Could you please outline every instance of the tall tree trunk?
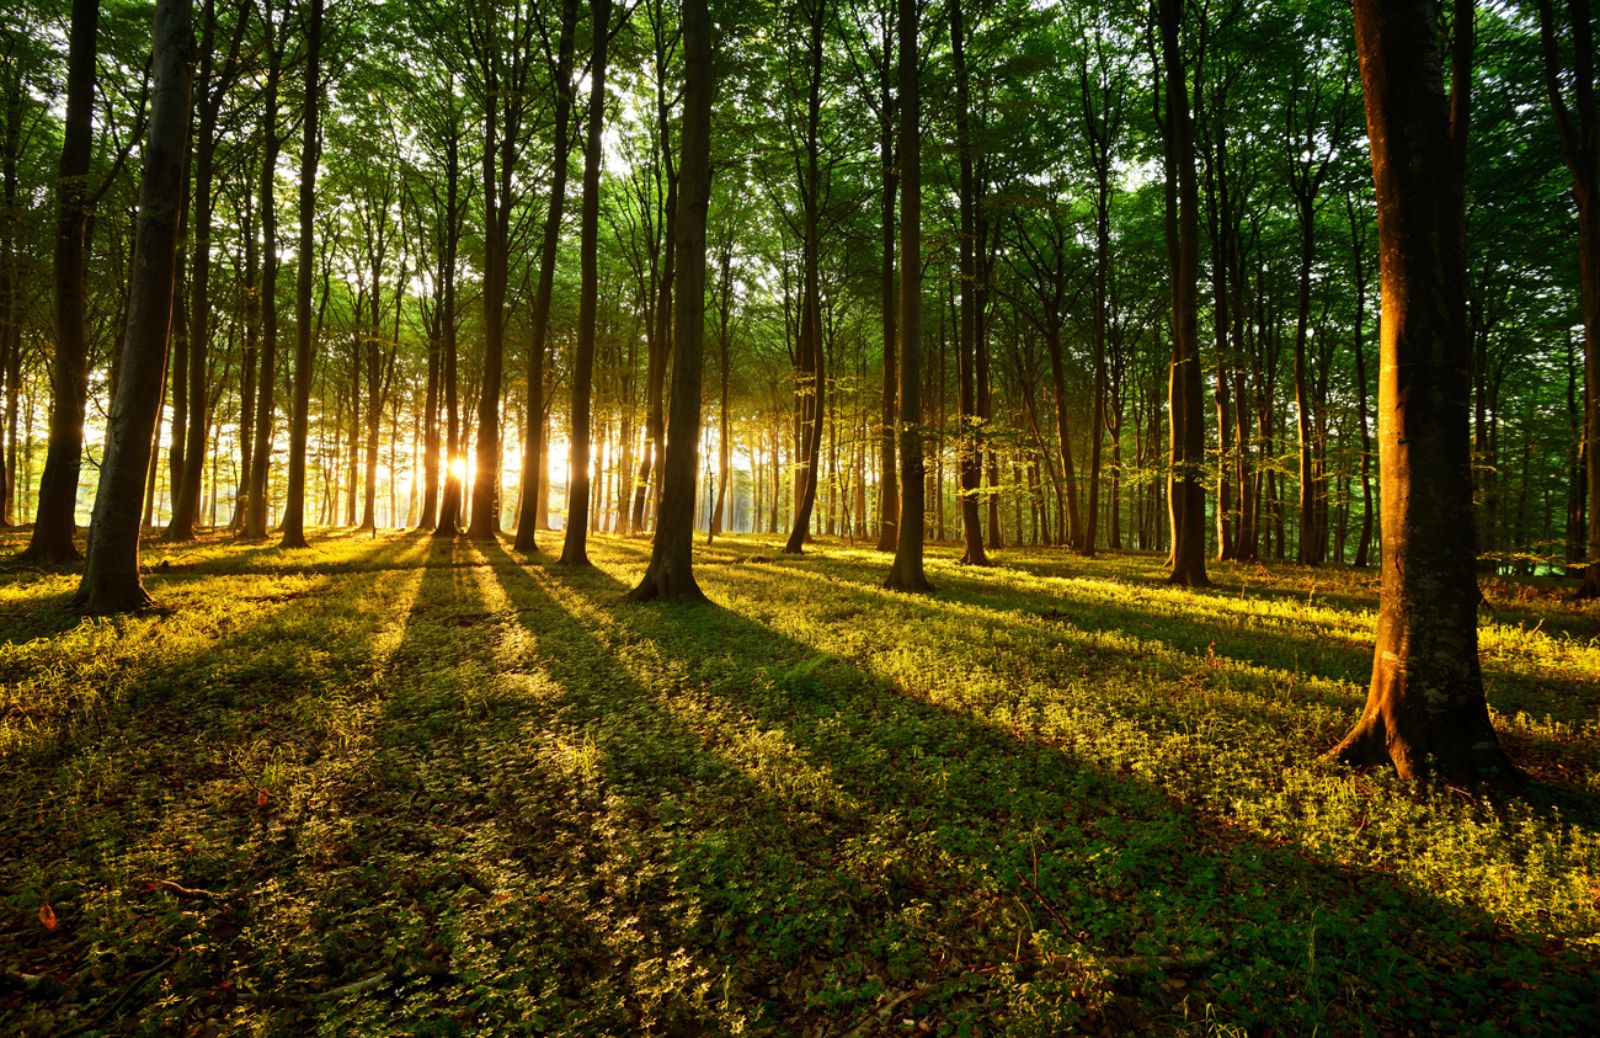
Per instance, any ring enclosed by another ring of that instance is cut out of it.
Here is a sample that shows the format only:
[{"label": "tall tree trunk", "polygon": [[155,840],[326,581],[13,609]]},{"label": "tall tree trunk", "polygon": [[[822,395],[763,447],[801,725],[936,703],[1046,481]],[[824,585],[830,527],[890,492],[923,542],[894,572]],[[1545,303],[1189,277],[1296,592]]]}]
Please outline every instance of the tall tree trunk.
[{"label": "tall tree trunk", "polygon": [[911,592],[932,592],[924,571],[925,491],[921,404],[921,240],[920,103],[918,73],[918,0],[897,0],[899,108],[900,208],[898,427],[901,489],[895,558],[884,587]]},{"label": "tall tree trunk", "polygon": [[1573,54],[1573,95],[1570,109],[1562,93],[1563,71],[1557,49],[1556,29],[1551,0],[1539,0],[1538,4],[1548,92],[1572,180],[1578,219],[1578,261],[1580,280],[1580,303],[1584,329],[1584,454],[1587,501],[1586,547],[1579,598],[1600,597],[1600,118],[1596,112],[1593,25],[1588,0],[1571,0],[1568,12]]},{"label": "tall tree trunk", "polygon": [[260,206],[263,242],[261,278],[262,334],[253,437],[244,536],[250,539],[264,539],[268,531],[268,493],[272,448],[276,381],[278,241],[274,183],[281,142],[278,132],[278,88],[285,44],[273,23],[271,0],[266,0],[262,18],[266,38],[267,66],[263,88],[263,163],[261,171]]},{"label": "tall tree trunk", "polygon": [[460,196],[461,159],[460,154],[460,124],[453,120],[445,132],[446,165],[445,232],[441,276],[443,286],[441,296],[442,375],[446,416],[446,480],[434,537],[453,538],[459,534],[465,463],[460,432],[456,290],[457,264],[463,206]]},{"label": "tall tree trunk", "polygon": [[820,461],[826,411],[827,391],[820,294],[821,108],[826,0],[810,0],[810,21],[808,55],[809,71],[805,161],[801,183],[803,214],[802,283],[799,336],[799,355],[802,363],[799,404],[802,417],[801,457],[797,469],[797,503],[790,534],[783,551],[788,554],[800,554],[809,535],[820,479]]},{"label": "tall tree trunk", "polygon": [[219,69],[215,60],[217,19],[214,0],[205,0],[200,54],[197,139],[193,143],[192,255],[189,266],[188,391],[189,410],[183,467],[175,484],[173,514],[165,536],[170,541],[192,540],[200,508],[204,466],[211,425],[208,380],[209,367],[211,238],[214,206],[213,189],[218,120],[223,100],[234,79],[237,58],[247,17],[242,7],[237,14],[233,37]]},{"label": "tall tree trunk", "polygon": [[1160,0],[1158,6],[1165,78],[1166,128],[1176,187],[1176,252],[1172,260],[1173,361],[1170,381],[1171,447],[1172,583],[1192,587],[1210,586],[1205,569],[1205,512],[1201,474],[1205,463],[1203,381],[1198,348],[1197,301],[1198,251],[1198,201],[1192,119],[1180,38],[1183,10],[1181,0]]},{"label": "tall tree trunk", "polygon": [[880,301],[882,324],[882,425],[880,437],[879,517],[877,551],[898,550],[897,522],[900,508],[898,483],[895,470],[897,401],[895,257],[895,199],[897,187],[894,147],[895,123],[891,82],[892,27],[886,17],[883,26],[883,57],[880,73],[879,96],[881,184],[880,222],[881,240]]},{"label": "tall tree trunk", "polygon": [[1452,119],[1443,88],[1435,4],[1429,0],[1354,0],[1355,23],[1376,189],[1384,312],[1380,339],[1379,441],[1382,488],[1382,578],[1376,648],[1369,698],[1356,726],[1332,753],[1356,766],[1391,762],[1402,778],[1434,777],[1444,781],[1512,780],[1518,773],[1500,747],[1486,707],[1478,658],[1474,523],[1468,412],[1469,362],[1465,307],[1464,195],[1458,158],[1466,122]]},{"label": "tall tree trunk", "polygon": [[[299,233],[296,310],[297,330],[290,437],[289,476],[280,547],[306,547],[304,519],[310,395],[314,364],[312,304],[315,188],[318,159],[318,133],[320,57],[324,0],[311,0],[307,29],[302,117],[302,144],[299,195]],[[374,309],[377,287],[374,283]]]},{"label": "tall tree trunk", "polygon": [[86,225],[91,153],[99,0],[73,0],[70,25],[65,119],[57,192],[57,215],[54,265],[56,336],[48,449],[39,489],[35,524],[28,547],[19,558],[57,564],[80,558],[74,542],[76,503],[82,455],[88,371],[85,326]]},{"label": "tall tree trunk", "polygon": [[[650,562],[638,586],[629,595],[631,600],[703,601],[705,597],[694,578],[692,562],[703,366],[704,306],[691,304],[675,307],[670,422],[663,468],[662,494]],[[706,227],[710,188],[710,138],[713,74],[709,19],[706,0],[683,0],[682,18],[686,83],[677,198],[678,212],[674,225],[675,295],[680,302],[704,299],[706,268]]]},{"label": "tall tree trunk", "polygon": [[87,564],[73,604],[93,614],[137,609],[151,602],[139,578],[140,492],[149,464],[160,394],[159,390],[174,310],[174,287],[185,156],[190,123],[191,59],[193,52],[190,0],[158,0],[153,21],[152,108],[141,179],[139,214],[127,326],[90,531]]},{"label": "tall tree trunk", "polygon": [[563,0],[561,28],[559,35],[554,102],[554,164],[540,256],[539,278],[532,306],[527,378],[527,399],[521,499],[514,547],[521,551],[536,551],[539,508],[544,492],[544,369],[550,309],[570,160],[570,122],[577,0]]},{"label": "tall tree trunk", "polygon": [[[440,309],[435,309],[428,330],[427,369],[423,416],[423,480],[421,513],[417,526],[418,531],[432,531],[437,527],[439,479],[438,451],[440,446],[439,427],[439,400],[441,349]],[[436,295],[435,306],[440,308],[440,301]]]},{"label": "tall tree trunk", "polygon": [[[611,0],[591,0],[594,42],[590,70],[590,91],[580,227],[580,285],[579,316],[571,392],[568,512],[560,564],[590,566],[587,551],[591,422],[590,418],[595,346],[598,279],[597,258],[602,127],[604,123],[606,63]],[[694,470],[691,457],[690,480]]]},{"label": "tall tree trunk", "polygon": [[[0,71],[3,78],[4,124],[0,131],[0,379],[4,379],[7,398],[15,398],[16,390],[11,373],[13,359],[21,350],[21,318],[18,237],[20,219],[18,166],[22,145],[23,87],[19,61],[9,60]],[[15,431],[5,420],[4,409],[0,407],[0,526],[10,526],[14,523]],[[13,36],[12,48],[21,45]],[[5,457],[7,443],[12,457]]]},{"label": "tall tree trunk", "polygon": [[1314,515],[1316,487],[1312,456],[1311,405],[1307,388],[1306,355],[1311,289],[1311,271],[1314,258],[1314,236],[1315,218],[1310,197],[1301,197],[1297,205],[1301,235],[1298,286],[1298,297],[1293,362],[1293,371],[1296,417],[1299,494],[1299,534],[1296,560],[1303,564],[1315,564],[1321,561],[1315,537],[1317,524]]},{"label": "tall tree trunk", "polygon": [[1373,529],[1374,505],[1370,468],[1372,453],[1370,429],[1368,423],[1368,389],[1364,337],[1366,292],[1368,283],[1365,247],[1366,240],[1360,224],[1361,217],[1352,201],[1347,200],[1347,212],[1351,224],[1356,305],[1355,326],[1353,346],[1357,395],[1357,419],[1361,451],[1360,470],[1363,516],[1354,561],[1355,567],[1364,568],[1368,565]]},{"label": "tall tree trunk", "polygon": [[959,194],[960,223],[959,264],[961,295],[958,356],[959,366],[961,429],[958,442],[964,551],[961,562],[984,567],[990,564],[985,551],[979,504],[983,456],[975,435],[981,421],[981,409],[977,394],[982,392],[975,369],[976,340],[975,195],[963,19],[962,0],[951,0],[949,7],[951,47],[956,80],[956,147],[960,167]]}]

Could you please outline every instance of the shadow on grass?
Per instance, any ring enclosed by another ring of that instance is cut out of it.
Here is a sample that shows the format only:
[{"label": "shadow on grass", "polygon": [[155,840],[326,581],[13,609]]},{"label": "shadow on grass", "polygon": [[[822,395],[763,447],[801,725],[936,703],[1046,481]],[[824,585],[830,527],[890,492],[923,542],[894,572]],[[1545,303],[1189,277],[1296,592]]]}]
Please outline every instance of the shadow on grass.
[{"label": "shadow on grass", "polygon": [[[1090,1009],[1112,1027],[1171,1026],[1209,1002],[1229,1022],[1341,1033],[1532,1026],[1552,1033],[1580,1031],[1597,988],[1581,957],[1511,934],[1485,914],[1419,895],[1396,877],[1335,866],[1245,836],[1205,817],[1132,774],[1108,774],[1071,754],[910,696],[843,660],[723,609],[613,606],[624,586],[606,575],[527,571],[501,556],[494,569],[529,630],[577,655],[560,684],[599,733],[610,794],[641,807],[640,825],[655,832],[671,822],[646,808],[702,785],[710,757],[729,758],[729,733],[691,725],[700,748],[661,750],[658,707],[640,710],[641,688],[657,703],[696,704],[690,715],[737,718],[749,741],[780,746],[779,761],[825,779],[836,814],[794,810],[806,801],[775,783],[766,796],[786,809],[755,808],[736,840],[718,827],[670,841],[672,875],[698,878],[703,911],[662,941],[717,953],[721,933],[742,934],[740,994],[782,1029],[796,1027],[798,1007],[847,1021],[887,988],[925,990],[905,1003],[996,1026],[1075,1026]],[[1215,955],[1208,971],[1174,977],[1129,966],[1130,957]],[[791,982],[796,960],[820,963],[796,996],[772,1005],[763,998],[777,976]],[[773,847],[786,848],[785,868],[752,875],[747,866]],[[821,828],[827,838],[796,841],[794,823]],[[790,903],[795,898],[824,907],[816,918]],[[1537,1007],[1520,994],[1525,983],[1540,991]],[[1109,961],[1113,980],[1095,973]]]},{"label": "shadow on grass", "polygon": [[[154,619],[141,636],[156,654],[123,663],[140,669],[113,696],[54,718],[51,733],[0,761],[0,782],[8,792],[0,811],[5,918],[0,933],[0,959],[7,968],[50,977],[55,997],[30,998],[0,991],[0,1021],[14,1033],[61,1033],[139,1023],[148,1033],[182,1033],[238,1000],[239,971],[251,958],[249,941],[239,939],[260,921],[262,883],[273,885],[297,855],[298,819],[312,790],[281,786],[334,753],[345,734],[327,701],[329,688],[351,691],[370,682],[373,640],[381,634],[381,617],[362,613],[363,602],[381,601],[396,575],[389,569],[356,588],[317,586],[307,601],[271,600],[230,628],[217,616],[189,625],[183,611]],[[38,905],[53,904],[57,927],[39,926]],[[407,544],[380,545],[379,557],[403,555]],[[311,630],[329,640],[308,652]]]}]

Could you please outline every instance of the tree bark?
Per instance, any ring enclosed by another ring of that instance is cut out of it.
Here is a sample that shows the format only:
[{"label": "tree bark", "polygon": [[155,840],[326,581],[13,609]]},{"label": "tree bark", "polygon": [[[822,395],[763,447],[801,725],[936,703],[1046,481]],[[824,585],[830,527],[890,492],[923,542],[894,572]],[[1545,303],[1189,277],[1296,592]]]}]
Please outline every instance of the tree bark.
[{"label": "tree bark", "polygon": [[797,404],[801,413],[801,456],[797,472],[797,501],[791,532],[783,550],[785,554],[800,554],[810,535],[810,528],[820,481],[820,462],[827,401],[826,360],[821,326],[820,277],[821,131],[821,108],[826,0],[810,0],[808,52],[809,74],[804,168],[800,172],[803,214],[802,261],[802,293],[798,337],[801,366]]},{"label": "tree bark", "polygon": [[1578,219],[1578,261],[1580,280],[1580,305],[1584,328],[1584,436],[1585,480],[1588,500],[1585,555],[1581,562],[1582,583],[1577,593],[1580,598],[1600,597],[1600,119],[1596,112],[1593,25],[1588,0],[1572,0],[1568,8],[1573,54],[1573,95],[1570,109],[1562,91],[1563,72],[1558,55],[1555,20],[1551,0],[1539,0],[1538,5],[1544,56],[1546,85],[1572,181]]},{"label": "tree bark", "polygon": [[604,124],[606,63],[611,0],[591,0],[594,42],[590,70],[590,90],[580,231],[580,301],[570,406],[570,450],[568,508],[561,565],[588,566],[587,545],[589,506],[590,418],[595,344],[598,278],[597,255],[602,131]]},{"label": "tree bark", "polygon": [[246,497],[244,536],[249,539],[264,539],[268,531],[268,494],[272,447],[276,382],[278,241],[274,182],[281,142],[278,132],[278,87],[286,43],[272,22],[272,0],[266,0],[262,18],[266,38],[267,66],[263,88],[263,163],[261,171],[260,204],[263,243],[261,261],[262,338],[257,385],[258,400],[255,409],[251,466]]},{"label": "tree bark", "polygon": [[1519,775],[1499,745],[1488,714],[1478,660],[1474,522],[1469,431],[1470,367],[1465,308],[1464,198],[1442,78],[1435,5],[1429,0],[1354,0],[1354,13],[1377,201],[1384,316],[1380,337],[1379,442],[1382,489],[1382,579],[1376,647],[1369,697],[1358,724],[1332,752],[1339,760],[1359,766],[1391,762],[1402,779],[1433,777],[1447,782],[1508,781]]},{"label": "tree bark", "polygon": [[921,232],[920,103],[918,73],[918,0],[898,0],[897,23],[899,42],[898,68],[899,100],[900,210],[898,418],[901,493],[896,535],[896,554],[884,587],[909,592],[932,592],[924,570],[925,504],[926,488],[921,407]]},{"label": "tree bark", "polygon": [[521,551],[536,551],[540,500],[544,492],[544,369],[550,309],[570,160],[570,122],[577,0],[563,0],[555,75],[556,85],[553,107],[554,166],[540,257],[539,278],[532,306],[527,378],[528,382],[521,499],[514,547]]},{"label": "tree bark", "polygon": [[976,326],[975,199],[967,76],[964,48],[964,26],[961,0],[951,0],[949,7],[951,47],[955,73],[955,94],[956,146],[959,168],[960,239],[958,252],[961,295],[958,358],[961,431],[957,439],[964,549],[962,564],[985,566],[991,565],[985,550],[979,505],[983,457],[976,437],[982,418],[978,395],[983,390],[974,367],[978,350]]},{"label": "tree bark", "polygon": [[303,133],[299,193],[299,236],[296,309],[297,331],[291,422],[288,484],[280,547],[307,547],[304,522],[310,395],[314,363],[312,303],[315,184],[318,160],[318,133],[320,57],[324,0],[311,0],[307,29],[302,118]]},{"label": "tree bark", "polygon": [[89,538],[87,566],[73,604],[93,614],[139,609],[151,602],[139,578],[140,492],[148,467],[160,396],[159,389],[174,309],[174,288],[181,191],[190,118],[192,36],[190,0],[158,0],[153,21],[152,110],[141,179],[139,216],[126,333]]},{"label": "tree bark", "polygon": [[663,470],[662,493],[650,562],[642,579],[628,597],[633,601],[706,601],[693,573],[692,562],[703,367],[704,305],[695,305],[704,298],[706,271],[706,227],[710,188],[710,131],[712,96],[714,91],[709,19],[706,0],[683,0],[682,17],[686,82],[674,238],[675,298],[689,303],[675,307],[670,415]]},{"label": "tree bark", "polygon": [[1160,0],[1158,8],[1165,74],[1166,132],[1176,185],[1176,251],[1172,259],[1173,358],[1169,389],[1171,424],[1171,514],[1173,535],[1171,583],[1193,587],[1210,586],[1205,567],[1205,511],[1201,474],[1205,463],[1203,381],[1198,348],[1197,301],[1198,252],[1198,201],[1192,119],[1180,38],[1183,8],[1180,0]]},{"label": "tree bark", "polygon": [[81,557],[74,543],[76,503],[82,455],[88,371],[85,327],[86,221],[91,153],[99,0],[73,0],[70,26],[65,120],[57,192],[57,219],[54,265],[56,323],[55,361],[52,370],[52,403],[47,454],[39,488],[35,523],[29,545],[18,559],[61,564]]},{"label": "tree bark", "polygon": [[880,225],[881,237],[880,301],[882,324],[882,426],[880,433],[879,517],[877,551],[898,550],[897,524],[900,508],[898,483],[895,470],[896,459],[897,367],[896,363],[895,202],[897,187],[894,147],[895,124],[891,80],[892,27],[885,17],[882,36],[883,56],[880,71],[879,96],[881,183]]}]

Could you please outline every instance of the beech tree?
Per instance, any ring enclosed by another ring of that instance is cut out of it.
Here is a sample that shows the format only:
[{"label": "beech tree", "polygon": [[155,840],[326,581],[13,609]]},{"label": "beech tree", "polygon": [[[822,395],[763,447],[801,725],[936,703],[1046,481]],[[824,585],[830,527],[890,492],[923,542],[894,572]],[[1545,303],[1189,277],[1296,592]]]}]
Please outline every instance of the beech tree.
[{"label": "beech tree", "polygon": [[1181,0],[1157,0],[1166,105],[1164,131],[1169,184],[1168,241],[1171,274],[1172,360],[1169,395],[1171,479],[1172,583],[1194,587],[1209,585],[1205,564],[1205,503],[1201,479],[1204,463],[1203,376],[1198,348],[1197,281],[1199,241],[1193,124],[1181,37],[1183,6]]},{"label": "beech tree", "polygon": [[650,562],[639,584],[629,593],[632,600],[704,601],[705,597],[695,580],[692,563],[696,481],[701,420],[701,392],[705,314],[707,213],[711,184],[710,151],[712,101],[714,93],[711,24],[705,0],[684,0],[682,25],[685,62],[684,110],[675,229],[675,316],[671,402],[663,471],[662,497]]},{"label": "beech tree", "polygon": [[319,141],[318,134],[320,55],[323,30],[323,0],[311,0],[307,26],[302,109],[302,142],[299,205],[299,246],[296,301],[297,329],[288,485],[281,540],[282,547],[306,547],[304,520],[310,397],[312,377],[314,333],[312,311],[315,191]]},{"label": "beech tree", "polygon": [[607,53],[610,30],[610,0],[591,0],[593,46],[589,68],[590,82],[580,235],[580,300],[572,381],[570,420],[569,509],[560,563],[567,565],[588,566],[587,539],[589,525],[591,417],[598,289],[598,231],[602,132],[606,107],[605,84]]},{"label": "beech tree", "polygon": [[1428,0],[1354,0],[1355,27],[1377,201],[1383,312],[1378,390],[1382,573],[1376,649],[1368,700],[1355,727],[1332,752],[1339,760],[1359,766],[1390,762],[1402,778],[1432,777],[1447,781],[1511,780],[1519,775],[1501,748],[1488,714],[1478,656],[1476,563],[1468,409],[1470,358],[1466,319],[1463,169],[1468,110],[1463,65],[1470,60],[1471,0],[1456,3],[1456,89],[1448,100],[1444,88],[1436,5]]},{"label": "beech tree", "polygon": [[90,530],[85,571],[73,604],[91,613],[117,612],[142,607],[151,601],[140,583],[139,564],[141,521],[140,493],[149,464],[159,402],[161,376],[174,314],[174,289],[183,178],[190,123],[191,65],[194,48],[190,0],[157,0],[153,22],[151,123],[143,155],[135,260],[119,374]]},{"label": "beech tree", "polygon": [[88,371],[84,323],[86,260],[84,235],[88,209],[96,51],[99,15],[99,0],[74,0],[71,13],[63,143],[57,186],[57,223],[55,249],[55,296],[56,348],[48,451],[38,496],[38,507],[28,548],[19,557],[24,560],[56,563],[73,561],[81,557],[74,542],[76,503],[83,447]]},{"label": "beech tree", "polygon": [[921,161],[920,96],[918,84],[919,24],[918,0],[897,0],[898,54],[899,181],[900,205],[898,408],[897,434],[900,463],[900,487],[895,558],[884,586],[896,590],[925,593],[933,590],[924,572],[925,484],[920,359],[922,271],[921,240]]}]

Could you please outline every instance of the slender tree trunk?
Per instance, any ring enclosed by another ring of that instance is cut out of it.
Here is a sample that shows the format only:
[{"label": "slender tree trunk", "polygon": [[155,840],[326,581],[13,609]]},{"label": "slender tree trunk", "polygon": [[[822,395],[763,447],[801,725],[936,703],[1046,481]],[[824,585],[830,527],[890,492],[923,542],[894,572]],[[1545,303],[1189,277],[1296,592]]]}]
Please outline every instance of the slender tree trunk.
[{"label": "slender tree trunk", "polygon": [[880,302],[882,319],[882,425],[880,436],[879,516],[877,550],[889,551],[898,549],[897,525],[900,506],[895,464],[897,393],[895,259],[895,199],[897,187],[894,147],[894,101],[891,91],[892,26],[885,17],[883,28],[883,57],[879,90],[881,186],[880,222],[881,244]]},{"label": "slender tree trunk", "polygon": [[537,551],[536,531],[539,527],[539,505],[544,495],[544,370],[549,316],[570,161],[570,122],[577,0],[563,0],[554,101],[554,162],[550,197],[543,231],[539,275],[531,316],[532,325],[527,370],[526,444],[523,456],[522,493],[518,514],[515,548],[521,551]]},{"label": "slender tree trunk", "polygon": [[1544,55],[1546,87],[1572,180],[1578,220],[1578,260],[1580,284],[1580,306],[1584,327],[1584,445],[1581,451],[1587,495],[1586,549],[1581,563],[1582,583],[1577,595],[1582,598],[1600,597],[1600,115],[1596,108],[1593,23],[1588,0],[1572,0],[1567,11],[1573,56],[1571,107],[1563,95],[1564,70],[1561,66],[1551,0],[1539,0],[1538,6]]},{"label": "slender tree trunk", "polygon": [[1365,263],[1365,236],[1359,232],[1360,216],[1353,203],[1346,202],[1352,233],[1354,277],[1356,292],[1356,308],[1353,350],[1354,354],[1357,396],[1357,420],[1361,453],[1360,476],[1363,515],[1354,561],[1356,567],[1364,568],[1368,565],[1373,529],[1374,503],[1370,472],[1372,452],[1370,430],[1368,423],[1368,388],[1364,337],[1367,270]]},{"label": "slender tree trunk", "polygon": [[982,418],[977,394],[982,391],[976,376],[976,277],[974,256],[975,198],[965,49],[962,0],[951,0],[949,7],[951,45],[956,79],[956,147],[960,166],[959,201],[960,216],[959,267],[961,295],[958,356],[960,391],[961,430],[958,440],[963,538],[964,542],[963,564],[986,566],[990,564],[985,550],[979,505],[983,456],[975,435]]},{"label": "slender tree trunk", "polygon": [[90,533],[86,568],[73,604],[95,614],[141,608],[150,602],[139,577],[140,490],[145,478],[160,400],[159,388],[173,316],[175,273],[185,156],[190,121],[191,59],[194,47],[189,0],[158,0],[153,25],[151,116],[141,179],[139,215],[127,327]]},{"label": "slender tree trunk", "polygon": [[[630,600],[705,601],[691,568],[700,433],[704,306],[682,305],[675,308],[670,423],[663,468],[662,495],[650,562],[640,583],[630,594]],[[683,0],[682,19],[686,84],[679,170],[678,213],[674,225],[676,299],[696,301],[704,298],[706,270],[706,221],[710,190],[710,140],[713,75],[710,20],[705,0]]]},{"label": "slender tree trunk", "polygon": [[[21,308],[17,240],[20,220],[18,164],[22,147],[23,88],[20,64],[12,60],[0,73],[4,78],[4,125],[0,132],[0,378],[5,381],[7,399],[15,399],[16,390],[11,373],[13,359],[21,350]],[[14,522],[14,493],[16,458],[15,425],[6,421],[5,409],[0,409],[0,525],[11,526]]]},{"label": "slender tree trunk", "polygon": [[[579,315],[571,392],[568,509],[561,565],[590,566],[586,548],[589,510],[590,420],[595,345],[598,278],[597,257],[602,129],[604,125],[606,62],[611,0],[591,0],[594,42],[590,70],[590,91],[580,231],[580,286]],[[690,479],[694,470],[691,455]]]},{"label": "slender tree trunk", "polygon": [[898,0],[897,22],[898,36],[900,199],[899,325],[900,342],[898,376],[900,481],[901,489],[895,559],[884,586],[910,592],[929,592],[933,590],[925,575],[923,558],[925,529],[925,474],[921,406],[921,240],[920,103],[918,73],[918,0]]},{"label": "slender tree trunk", "polygon": [[1176,253],[1172,263],[1173,361],[1170,384],[1172,484],[1172,583],[1192,587],[1210,586],[1205,569],[1205,511],[1201,474],[1205,463],[1203,381],[1198,348],[1197,302],[1198,250],[1198,199],[1192,117],[1180,39],[1183,9],[1181,0],[1160,0],[1158,9],[1165,71],[1166,126],[1176,183]]},{"label": "slender tree trunk", "polygon": [[30,542],[20,559],[50,563],[71,562],[81,557],[74,543],[76,503],[82,455],[88,371],[85,329],[86,226],[91,154],[99,0],[73,0],[70,25],[65,120],[57,192],[57,215],[54,265],[56,336],[48,449],[39,488],[35,523]]},{"label": "slender tree trunk", "polygon": [[[296,308],[297,331],[291,419],[288,488],[280,545],[286,548],[307,546],[304,527],[309,410],[314,358],[312,299],[314,243],[315,184],[318,160],[318,133],[320,57],[323,17],[323,0],[311,0],[307,27],[302,125],[303,133],[299,193],[299,235]],[[374,283],[374,308],[377,287]]]},{"label": "slender tree trunk", "polygon": [[261,171],[260,206],[263,237],[261,298],[263,331],[257,388],[258,396],[246,508],[244,537],[264,540],[268,531],[268,494],[273,435],[276,380],[278,243],[275,195],[275,175],[281,141],[278,134],[278,90],[284,46],[273,25],[271,0],[267,0],[263,18],[266,36],[267,66],[263,88],[263,163]]},{"label": "slender tree trunk", "polygon": [[808,104],[805,141],[806,153],[801,186],[804,225],[802,247],[802,291],[799,334],[799,353],[802,365],[799,406],[802,420],[801,455],[797,469],[797,501],[791,531],[783,551],[787,554],[800,554],[811,533],[810,529],[820,480],[820,460],[825,421],[827,397],[825,350],[822,337],[820,288],[821,122],[821,108],[826,0],[810,0]]},{"label": "slender tree trunk", "polygon": [[434,537],[453,538],[459,534],[465,463],[462,451],[459,408],[458,352],[456,321],[456,290],[457,262],[461,225],[460,173],[460,124],[453,123],[446,129],[446,222],[441,277],[443,285],[441,296],[442,313],[440,321],[442,339],[443,381],[445,399],[447,464],[446,480]]}]

